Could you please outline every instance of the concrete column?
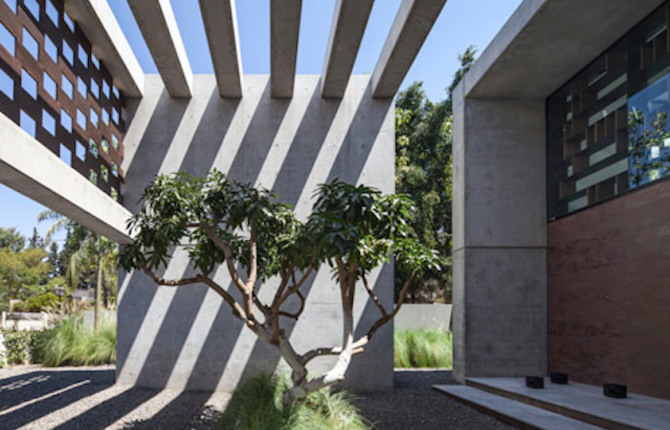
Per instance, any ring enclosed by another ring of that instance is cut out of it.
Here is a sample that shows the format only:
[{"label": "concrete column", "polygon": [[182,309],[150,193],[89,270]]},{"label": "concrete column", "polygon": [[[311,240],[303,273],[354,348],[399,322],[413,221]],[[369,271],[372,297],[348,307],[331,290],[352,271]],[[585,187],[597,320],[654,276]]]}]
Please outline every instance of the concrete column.
[{"label": "concrete column", "polygon": [[461,383],[469,376],[519,376],[545,373],[547,344],[546,316],[546,228],[545,163],[545,112],[543,100],[484,99],[464,99],[462,85],[457,88],[454,103],[454,223],[453,227],[454,307],[454,375]]}]

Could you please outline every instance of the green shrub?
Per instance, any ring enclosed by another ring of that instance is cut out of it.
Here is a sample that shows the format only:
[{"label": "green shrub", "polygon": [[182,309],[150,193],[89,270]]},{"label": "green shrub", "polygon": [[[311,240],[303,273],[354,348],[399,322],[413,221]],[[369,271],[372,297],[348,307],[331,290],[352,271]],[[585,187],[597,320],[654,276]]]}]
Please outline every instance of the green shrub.
[{"label": "green shrub", "polygon": [[49,367],[53,367],[69,365],[77,366],[84,365],[97,365],[114,363],[116,359],[116,322],[107,322],[102,324],[97,334],[83,326],[79,318],[70,317],[61,321],[53,328],[45,331],[43,336],[37,344],[36,351],[41,363]]},{"label": "green shrub", "polygon": [[6,352],[6,364],[12,365],[23,364],[27,364],[35,362],[36,346],[40,341],[42,332],[36,331],[24,331],[8,330],[3,333]]},{"label": "green shrub", "polygon": [[310,394],[305,401],[288,408],[282,406],[282,396],[288,385],[287,379],[265,375],[261,375],[248,380],[236,389],[222,417],[222,429],[227,430],[365,430],[369,429],[354,406],[350,404],[347,394],[343,392],[333,393],[329,388]]},{"label": "green shrub", "polygon": [[15,304],[14,303],[13,310],[17,312],[41,312],[57,308],[62,301],[52,292],[47,292],[42,294],[31,296],[25,300]]},{"label": "green shrub", "polygon": [[452,368],[452,337],[450,333],[439,330],[422,329],[424,330],[410,330],[394,333],[394,366],[401,368]]}]

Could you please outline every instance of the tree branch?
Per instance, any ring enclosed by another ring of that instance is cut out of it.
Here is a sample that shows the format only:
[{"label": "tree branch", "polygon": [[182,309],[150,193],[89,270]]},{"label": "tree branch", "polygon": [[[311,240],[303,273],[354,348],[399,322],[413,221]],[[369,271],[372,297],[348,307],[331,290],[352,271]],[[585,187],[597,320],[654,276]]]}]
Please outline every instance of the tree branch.
[{"label": "tree branch", "polygon": [[387,316],[387,314],[386,310],[377,297],[373,290],[369,285],[366,277],[363,273],[362,276],[363,283],[368,294],[375,305],[376,305],[383,317]]},{"label": "tree branch", "polygon": [[180,286],[192,284],[201,282],[199,276],[189,278],[179,279],[168,279],[160,277],[146,267],[141,267],[142,271],[148,276],[157,284],[163,286],[175,287]]},{"label": "tree branch", "polygon": [[206,235],[217,247],[223,251],[228,270],[233,281],[240,291],[244,292],[245,285],[237,272],[234,262],[229,244],[224,241],[216,235],[213,229],[207,223],[199,223],[198,226],[203,229]]}]

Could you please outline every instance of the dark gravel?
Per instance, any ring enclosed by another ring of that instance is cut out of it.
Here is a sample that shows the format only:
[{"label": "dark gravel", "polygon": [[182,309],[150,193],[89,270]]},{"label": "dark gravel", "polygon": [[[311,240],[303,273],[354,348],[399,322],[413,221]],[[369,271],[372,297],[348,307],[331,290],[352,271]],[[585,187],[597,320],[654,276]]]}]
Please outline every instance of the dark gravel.
[{"label": "dark gravel", "polygon": [[[87,429],[196,429],[200,430],[215,429],[229,396],[225,393],[178,392],[173,390],[153,390],[118,386],[114,384],[114,371],[112,367],[74,368],[50,369],[28,366],[0,370],[0,429]],[[460,430],[507,430],[511,428],[492,418],[463,405],[432,389],[432,385],[453,383],[450,371],[401,370],[395,372],[395,390],[387,392],[367,393],[353,401],[368,420],[374,423],[377,430],[430,430],[437,429]]]},{"label": "dark gravel", "polygon": [[393,392],[366,393],[364,397],[357,398],[354,402],[364,416],[375,425],[375,429],[386,430],[513,430],[513,428],[491,417],[462,404],[431,388],[434,384],[455,384],[450,371],[430,370],[396,370],[394,377],[395,381]]}]

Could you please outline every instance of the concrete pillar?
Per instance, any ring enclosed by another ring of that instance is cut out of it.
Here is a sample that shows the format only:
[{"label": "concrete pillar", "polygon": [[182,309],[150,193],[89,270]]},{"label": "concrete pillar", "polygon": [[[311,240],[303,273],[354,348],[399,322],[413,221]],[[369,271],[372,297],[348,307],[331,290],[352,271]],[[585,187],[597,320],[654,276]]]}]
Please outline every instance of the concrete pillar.
[{"label": "concrete pillar", "polygon": [[461,382],[472,376],[519,376],[545,373],[547,344],[546,322],[546,234],[545,157],[545,112],[543,100],[507,99],[464,99],[462,85],[457,88],[454,103],[454,195],[453,199],[454,337],[454,376]]}]

